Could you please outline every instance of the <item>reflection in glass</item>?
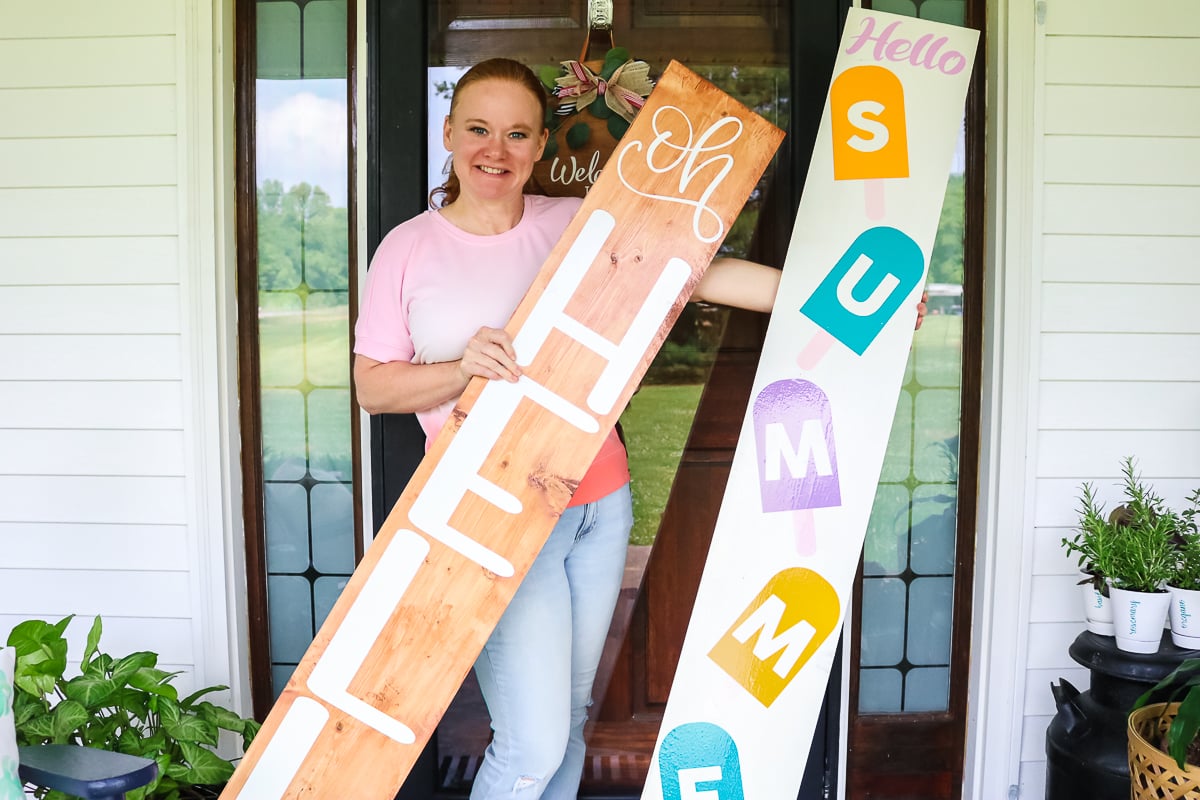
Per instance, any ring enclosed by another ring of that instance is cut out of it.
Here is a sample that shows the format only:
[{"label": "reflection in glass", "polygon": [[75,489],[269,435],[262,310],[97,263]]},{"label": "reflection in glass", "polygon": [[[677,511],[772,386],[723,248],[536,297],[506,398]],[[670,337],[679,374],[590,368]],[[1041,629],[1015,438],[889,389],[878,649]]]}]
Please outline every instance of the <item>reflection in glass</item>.
[{"label": "reflection in glass", "polygon": [[255,85],[260,374],[269,619],[275,695],[280,691],[355,566],[349,347],[349,270],[347,78],[347,10],[345,0],[258,0],[256,7],[258,80]]},{"label": "reflection in glass", "polygon": [[[928,273],[929,311],[920,331],[915,334],[864,545],[858,710],[861,714],[947,710],[949,706],[949,672],[957,523],[958,450],[962,361],[962,303],[965,167],[962,137],[952,170]],[[889,0],[888,7],[876,0],[874,8],[909,13],[944,12],[946,3],[935,6],[933,1]]]}]

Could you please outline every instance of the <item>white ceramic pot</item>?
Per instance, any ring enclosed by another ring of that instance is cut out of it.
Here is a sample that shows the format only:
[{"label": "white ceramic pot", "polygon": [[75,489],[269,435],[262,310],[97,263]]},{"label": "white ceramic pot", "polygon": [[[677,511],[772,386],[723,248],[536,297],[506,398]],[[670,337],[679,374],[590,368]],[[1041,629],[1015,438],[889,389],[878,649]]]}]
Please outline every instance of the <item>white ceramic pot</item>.
[{"label": "white ceramic pot", "polygon": [[1171,602],[1171,594],[1166,591],[1152,593],[1136,592],[1110,587],[1110,593],[1116,642],[1119,649],[1127,652],[1144,653],[1154,653],[1158,651]]},{"label": "white ceramic pot", "polygon": [[1169,615],[1172,640],[1176,646],[1186,649],[1200,649],[1200,591],[1170,587],[1171,600]]},{"label": "white ceramic pot", "polygon": [[[1090,576],[1085,576],[1088,580],[1080,586],[1085,610],[1087,630],[1098,635],[1113,636],[1114,631],[1111,599],[1095,588]],[[1200,627],[1200,618],[1196,622]]]}]

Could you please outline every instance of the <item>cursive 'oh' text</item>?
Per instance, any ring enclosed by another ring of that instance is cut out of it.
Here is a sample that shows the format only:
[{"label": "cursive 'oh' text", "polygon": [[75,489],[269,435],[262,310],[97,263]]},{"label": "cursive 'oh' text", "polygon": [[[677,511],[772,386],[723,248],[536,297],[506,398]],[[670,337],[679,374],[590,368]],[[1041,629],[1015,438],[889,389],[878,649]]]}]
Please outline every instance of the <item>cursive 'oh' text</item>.
[{"label": "cursive 'oh' text", "polygon": [[[677,107],[665,105],[656,110],[652,118],[653,139],[648,146],[638,139],[622,146],[617,159],[617,174],[626,188],[641,196],[694,207],[693,232],[700,241],[708,243],[720,240],[726,233],[720,214],[708,206],[709,199],[734,166],[734,158],[730,153],[714,154],[733,145],[740,137],[744,128],[742,121],[735,117],[725,117],[713,123],[697,137],[690,119]],[[666,174],[677,170],[679,196],[656,194],[640,190],[631,184],[626,173],[625,159],[632,153],[644,153],[646,167],[655,174]],[[683,196],[701,173],[705,171],[707,182],[697,199]],[[669,116],[677,116],[683,123],[671,128]],[[681,142],[676,137],[680,127],[685,132]]]}]

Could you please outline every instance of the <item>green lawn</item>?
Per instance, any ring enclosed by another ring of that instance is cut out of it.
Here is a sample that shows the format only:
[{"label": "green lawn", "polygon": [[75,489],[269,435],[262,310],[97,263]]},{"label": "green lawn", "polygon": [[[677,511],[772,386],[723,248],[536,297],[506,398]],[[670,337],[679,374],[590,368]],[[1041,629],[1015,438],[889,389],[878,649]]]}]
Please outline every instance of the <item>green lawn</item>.
[{"label": "green lawn", "polygon": [[[941,517],[953,501],[957,471],[958,394],[961,364],[961,316],[931,315],[915,338],[904,380],[904,393],[898,408],[881,480],[884,504],[873,517],[867,543],[868,556],[886,566],[905,562],[905,554],[895,552],[898,546],[906,549],[909,525],[920,526],[931,517]],[[654,540],[702,389],[700,385],[642,386],[621,418],[628,444],[634,501],[635,523],[630,543],[649,544]]]},{"label": "green lawn", "polygon": [[629,453],[635,521],[630,540],[631,544],[644,545],[653,542],[691,426],[702,389],[702,385],[644,385],[633,398],[621,418]]}]

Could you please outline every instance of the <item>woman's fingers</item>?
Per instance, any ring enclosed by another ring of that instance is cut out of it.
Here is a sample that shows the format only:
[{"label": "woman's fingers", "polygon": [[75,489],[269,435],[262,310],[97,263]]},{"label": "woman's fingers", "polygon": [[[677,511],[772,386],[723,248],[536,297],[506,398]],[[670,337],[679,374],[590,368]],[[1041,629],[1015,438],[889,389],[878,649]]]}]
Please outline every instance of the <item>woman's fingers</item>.
[{"label": "woman's fingers", "polygon": [[520,377],[521,371],[516,362],[516,357],[511,338],[505,330],[481,327],[469,341],[459,367],[467,377],[477,376],[514,382]]},{"label": "woman's fingers", "polygon": [[917,317],[915,325],[915,330],[920,330],[928,309],[927,303],[928,299],[928,291],[924,291],[918,304],[917,305]]}]

